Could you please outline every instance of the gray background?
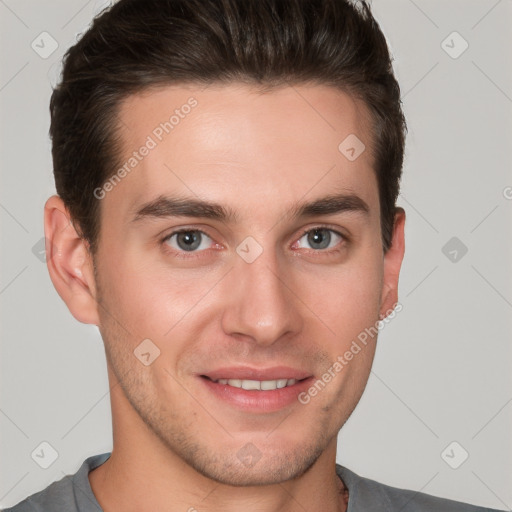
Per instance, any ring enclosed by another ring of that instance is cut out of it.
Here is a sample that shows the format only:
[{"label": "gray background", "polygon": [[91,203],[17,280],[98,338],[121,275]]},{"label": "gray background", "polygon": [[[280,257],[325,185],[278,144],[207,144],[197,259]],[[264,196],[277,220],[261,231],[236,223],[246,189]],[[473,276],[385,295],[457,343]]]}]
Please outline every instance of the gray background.
[{"label": "gray background", "polygon": [[[402,90],[409,131],[402,192],[398,203],[407,210],[406,253],[400,283],[400,300],[404,309],[381,332],[374,366],[364,397],[340,434],[338,461],[359,474],[396,486],[501,509],[512,508],[512,353],[511,344],[512,304],[511,255],[512,183],[510,142],[512,133],[511,0],[373,0],[374,12],[386,35],[395,58],[394,65]],[[0,291],[1,310],[0,507],[11,505],[63,476],[75,472],[87,456],[111,450],[111,423],[107,375],[102,342],[96,327],[77,323],[57,294],[36,249],[43,235],[43,204],[54,191],[50,153],[48,104],[52,86],[58,76],[61,56],[106,2],[78,0],[0,0],[0,45],[1,159],[0,220],[2,232]],[[48,470],[40,467],[30,455],[46,440],[59,454]],[[43,59],[30,45],[45,30],[59,43],[56,51]],[[456,470],[449,466],[460,463],[464,449],[470,456]],[[455,245],[442,249],[453,236]],[[470,45],[460,56],[464,41]],[[459,445],[445,451],[454,440]],[[464,256],[461,243],[469,250]]]}]

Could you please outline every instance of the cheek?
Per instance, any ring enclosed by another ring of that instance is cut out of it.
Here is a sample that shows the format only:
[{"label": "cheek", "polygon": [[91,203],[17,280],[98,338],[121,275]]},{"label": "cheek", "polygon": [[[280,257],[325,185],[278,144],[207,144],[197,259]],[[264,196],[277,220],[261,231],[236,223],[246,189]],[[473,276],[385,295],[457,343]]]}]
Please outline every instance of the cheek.
[{"label": "cheek", "polygon": [[113,316],[140,340],[150,338],[160,347],[167,347],[171,338],[176,345],[176,334],[191,330],[193,326],[185,321],[201,308],[201,301],[219,278],[214,273],[194,272],[189,270],[164,267],[159,263],[142,258],[127,257],[122,260],[111,261],[104,267],[103,274],[108,277],[102,287],[106,293],[106,300]]},{"label": "cheek", "polygon": [[303,282],[302,293],[303,301],[328,328],[334,335],[334,344],[350,345],[351,340],[357,338],[358,334],[368,327],[375,324],[379,316],[382,280],[382,270],[377,261],[368,261],[367,264],[354,266],[341,266],[337,269],[326,272],[324,276],[309,277]]}]

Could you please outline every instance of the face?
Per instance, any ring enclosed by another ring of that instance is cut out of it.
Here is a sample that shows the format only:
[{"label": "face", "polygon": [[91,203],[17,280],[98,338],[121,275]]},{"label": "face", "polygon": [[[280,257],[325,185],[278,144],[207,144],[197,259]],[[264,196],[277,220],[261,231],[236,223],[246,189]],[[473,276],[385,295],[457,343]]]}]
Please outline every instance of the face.
[{"label": "face", "polygon": [[[360,399],[371,368],[376,338],[357,342],[361,332],[374,325],[390,306],[388,292],[395,282],[390,268],[399,266],[399,257],[387,263],[382,249],[378,189],[372,161],[369,117],[364,105],[330,86],[291,86],[263,94],[245,85],[169,87],[127,98],[120,111],[124,171],[101,192],[101,233],[95,260],[99,326],[105,344],[110,372],[119,383],[123,396],[112,396],[116,422],[123,422],[135,413],[163,446],[205,476],[234,486],[280,482],[306,472],[332,442]],[[356,340],[360,349],[349,361],[346,355]],[[355,160],[361,148],[354,135],[367,147]],[[341,143],[350,135],[348,151]]]}]

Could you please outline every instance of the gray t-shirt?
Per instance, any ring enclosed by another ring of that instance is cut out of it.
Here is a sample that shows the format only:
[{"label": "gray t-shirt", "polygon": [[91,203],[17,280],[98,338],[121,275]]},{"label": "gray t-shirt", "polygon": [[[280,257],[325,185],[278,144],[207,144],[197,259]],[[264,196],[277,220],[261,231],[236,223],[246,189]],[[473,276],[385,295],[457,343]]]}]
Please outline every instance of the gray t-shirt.
[{"label": "gray t-shirt", "polygon": [[[358,475],[347,468],[337,464],[336,471],[348,490],[349,499],[347,512],[424,512],[428,511],[443,512],[499,512],[495,509],[483,508],[456,501],[436,497],[423,493],[395,488]],[[50,485],[45,489],[30,496],[13,507],[4,510],[3,512],[101,512],[102,510],[93,493],[88,478],[88,473],[111,457],[109,452],[87,458],[75,475],[66,476]]]}]

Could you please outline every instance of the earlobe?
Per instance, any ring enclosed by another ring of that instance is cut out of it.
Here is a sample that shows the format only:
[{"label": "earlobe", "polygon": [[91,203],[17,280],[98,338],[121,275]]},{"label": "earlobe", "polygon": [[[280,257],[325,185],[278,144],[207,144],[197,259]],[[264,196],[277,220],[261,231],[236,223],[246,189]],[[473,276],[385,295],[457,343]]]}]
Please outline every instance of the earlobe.
[{"label": "earlobe", "polygon": [[46,241],[46,260],[51,279],[59,295],[64,301],[75,318],[84,323],[99,325],[93,262],[85,241],[81,239],[72,223],[68,210],[59,196],[55,195],[47,200],[44,211],[44,226]]},{"label": "earlobe", "polygon": [[383,319],[390,314],[395,307],[398,301],[398,288],[399,274],[405,251],[405,238],[404,234],[405,220],[405,212],[402,207],[397,207],[394,219],[392,242],[391,246],[384,256],[384,266],[383,281],[381,301],[380,318]]}]

